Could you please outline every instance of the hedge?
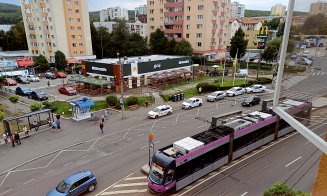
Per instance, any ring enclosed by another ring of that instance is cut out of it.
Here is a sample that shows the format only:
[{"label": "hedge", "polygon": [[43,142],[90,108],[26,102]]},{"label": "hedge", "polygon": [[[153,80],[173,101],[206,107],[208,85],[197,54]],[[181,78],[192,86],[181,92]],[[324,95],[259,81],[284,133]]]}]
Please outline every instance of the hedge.
[{"label": "hedge", "polygon": [[106,97],[106,101],[109,106],[115,106],[117,104],[118,100],[116,96],[110,95]]}]

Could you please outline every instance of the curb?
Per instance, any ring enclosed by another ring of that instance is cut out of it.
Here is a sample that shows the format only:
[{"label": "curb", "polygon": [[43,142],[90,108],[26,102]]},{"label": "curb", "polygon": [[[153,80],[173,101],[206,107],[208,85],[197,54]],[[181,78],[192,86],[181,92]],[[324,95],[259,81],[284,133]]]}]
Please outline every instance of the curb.
[{"label": "curb", "polygon": [[55,153],[69,148],[79,145],[83,144],[85,142],[78,142],[80,143],[76,143],[69,146],[67,146],[63,148],[53,151],[37,157],[27,161],[16,166],[12,168],[11,168],[8,170],[0,173],[0,177],[1,176],[9,172],[18,168],[27,164],[36,160],[44,157]]}]

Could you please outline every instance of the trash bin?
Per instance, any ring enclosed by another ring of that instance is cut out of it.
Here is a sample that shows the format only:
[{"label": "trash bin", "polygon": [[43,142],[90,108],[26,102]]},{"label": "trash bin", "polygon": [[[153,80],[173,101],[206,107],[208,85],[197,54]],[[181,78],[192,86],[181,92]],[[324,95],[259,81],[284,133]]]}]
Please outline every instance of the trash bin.
[{"label": "trash bin", "polygon": [[179,94],[181,95],[181,100],[184,100],[184,93]]},{"label": "trash bin", "polygon": [[175,102],[177,101],[177,96],[175,95],[172,96],[172,101]]},{"label": "trash bin", "polygon": [[179,94],[175,95],[177,96],[177,101],[180,101],[181,99],[181,95]]}]

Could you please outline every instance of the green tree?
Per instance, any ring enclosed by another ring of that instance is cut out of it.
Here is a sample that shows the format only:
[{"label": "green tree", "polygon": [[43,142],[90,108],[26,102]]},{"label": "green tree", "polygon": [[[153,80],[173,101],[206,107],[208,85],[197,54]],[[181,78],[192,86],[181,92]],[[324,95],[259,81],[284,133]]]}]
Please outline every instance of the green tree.
[{"label": "green tree", "polygon": [[244,39],[245,35],[244,31],[240,28],[236,31],[236,32],[234,36],[233,38],[232,36],[230,50],[230,54],[232,58],[235,58],[237,51],[238,50],[237,58],[240,58],[242,53],[243,55],[246,51],[247,46],[249,41]]},{"label": "green tree", "polygon": [[42,108],[42,103],[40,102],[35,102],[33,103],[29,106],[31,111],[31,112],[38,111]]},{"label": "green tree", "polygon": [[13,95],[9,97],[9,101],[14,104],[15,110],[15,114],[16,112],[16,104],[19,100],[19,97],[15,95]]},{"label": "green tree", "polygon": [[150,38],[149,42],[150,50],[152,54],[166,54],[167,49],[169,42],[167,38],[166,38],[163,30],[157,29],[156,31],[150,34]]},{"label": "green tree", "polygon": [[136,33],[132,33],[129,37],[128,44],[128,50],[127,55],[130,56],[142,56],[148,54],[148,50],[147,43],[146,39],[141,36],[140,35]]},{"label": "green tree", "polygon": [[98,36],[99,38],[98,32],[96,28],[92,22],[90,22],[90,26],[91,38],[92,46],[94,54],[95,56],[96,54],[97,58],[101,58],[101,51],[99,39]]},{"label": "green tree", "polygon": [[6,114],[4,112],[0,111],[0,121],[4,120],[6,118]]},{"label": "green tree", "polygon": [[174,53],[176,55],[180,55],[191,56],[193,54],[193,50],[192,46],[188,41],[183,39],[181,42],[177,42],[175,46]]},{"label": "green tree", "polygon": [[295,40],[291,39],[289,39],[287,50],[288,53],[290,53],[294,51],[296,46],[296,42],[297,43]]},{"label": "green tree", "polygon": [[34,58],[34,64],[35,68],[45,71],[49,69],[50,65],[45,56],[41,55],[40,55]]},{"label": "green tree", "polygon": [[121,56],[129,54],[128,53],[128,43],[130,34],[128,29],[126,21],[118,19],[116,28],[113,30],[112,35],[112,47],[114,47],[117,53],[118,52],[119,52]]},{"label": "green tree", "polygon": [[274,60],[276,60],[278,53],[278,48],[274,45],[268,45],[268,47],[266,47],[262,55],[262,59],[263,59],[268,62],[270,62]]},{"label": "green tree", "polygon": [[319,14],[317,15],[309,16],[305,21],[303,26],[302,29],[301,33],[312,35],[323,35],[327,34],[327,16],[326,16],[323,14]]},{"label": "green tree", "polygon": [[291,189],[288,185],[283,183],[278,182],[271,187],[264,191],[264,196],[309,196],[309,194],[301,191],[295,191]]},{"label": "green tree", "polygon": [[267,23],[268,28],[272,30],[277,30],[279,26],[280,22],[280,18],[275,18],[273,19]]},{"label": "green tree", "polygon": [[55,62],[57,69],[65,69],[63,68],[67,67],[67,63],[65,54],[61,51],[59,50],[55,52]]}]

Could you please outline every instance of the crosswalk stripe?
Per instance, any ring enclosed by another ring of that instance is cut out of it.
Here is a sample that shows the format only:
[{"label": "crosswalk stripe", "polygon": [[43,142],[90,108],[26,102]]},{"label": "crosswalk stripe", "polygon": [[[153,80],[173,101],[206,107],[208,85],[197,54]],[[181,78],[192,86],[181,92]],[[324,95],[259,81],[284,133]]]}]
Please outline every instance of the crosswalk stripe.
[{"label": "crosswalk stripe", "polygon": [[112,187],[115,187],[113,188],[123,187],[138,186],[148,185],[148,183],[146,182],[143,182],[139,183],[134,183],[122,184],[118,184]]},{"label": "crosswalk stripe", "polygon": [[142,193],[147,192],[147,189],[138,189],[134,190],[127,190],[115,191],[105,192],[100,195],[111,195],[120,194],[135,193]]},{"label": "crosswalk stripe", "polygon": [[318,77],[320,74],[320,72],[318,72],[317,75]]},{"label": "crosswalk stripe", "polygon": [[127,180],[136,180],[143,179],[147,179],[147,176],[143,176],[139,177],[131,177],[124,179]]},{"label": "crosswalk stripe", "polygon": [[316,74],[316,72],[315,72],[311,75],[315,76]]}]

